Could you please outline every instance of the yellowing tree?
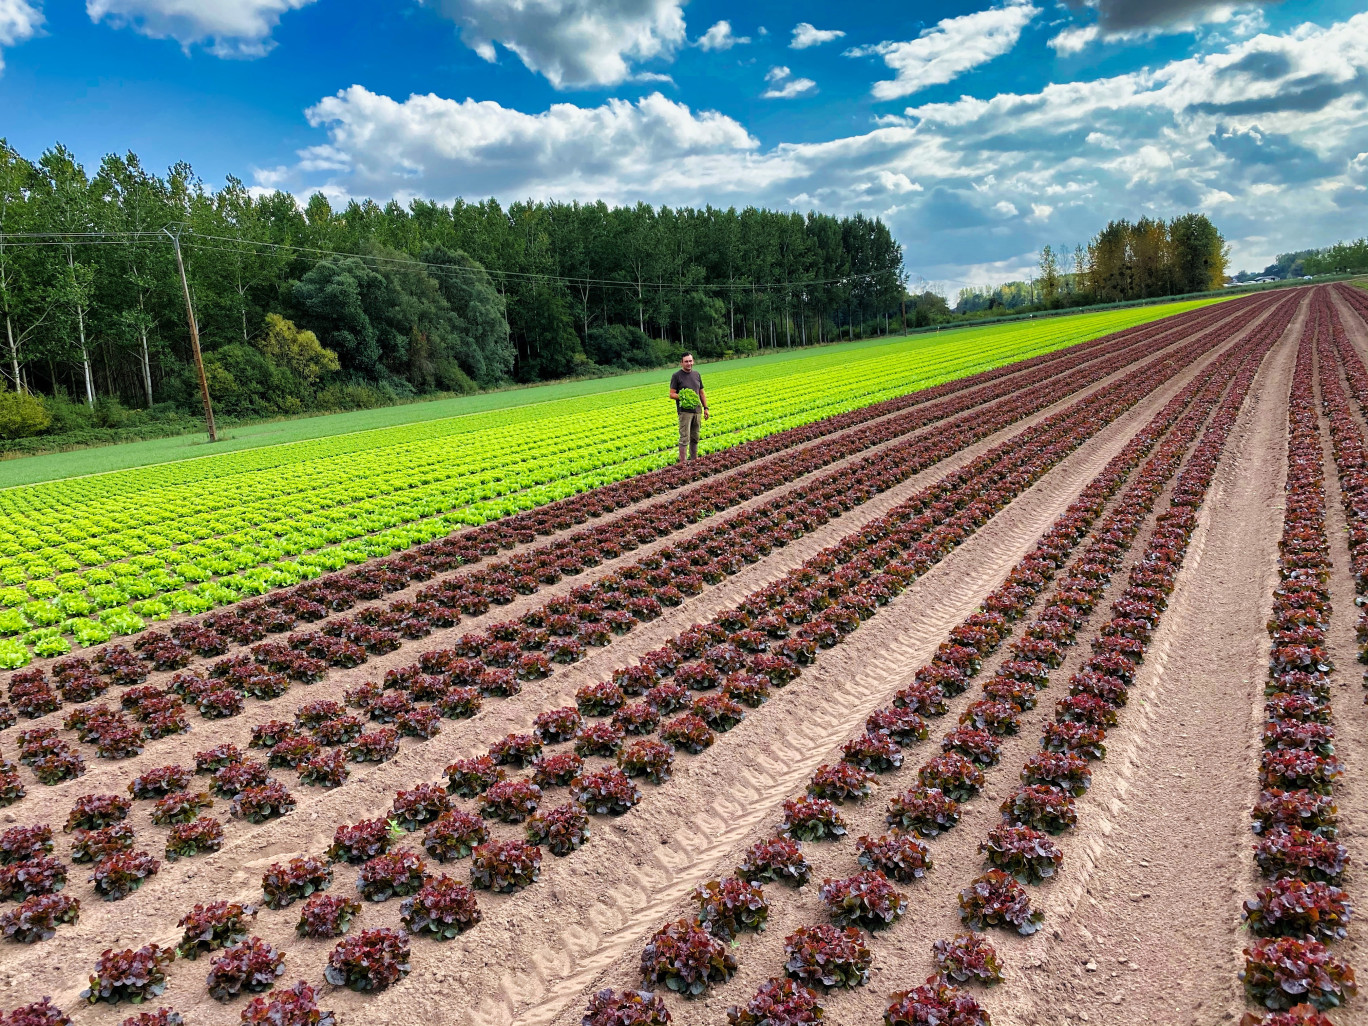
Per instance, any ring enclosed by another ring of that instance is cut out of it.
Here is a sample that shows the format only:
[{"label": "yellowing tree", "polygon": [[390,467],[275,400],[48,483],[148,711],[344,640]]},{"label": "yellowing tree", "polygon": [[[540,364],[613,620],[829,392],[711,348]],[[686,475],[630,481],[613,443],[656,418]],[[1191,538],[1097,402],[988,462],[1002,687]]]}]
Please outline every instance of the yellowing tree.
[{"label": "yellowing tree", "polygon": [[256,341],[257,348],[276,365],[289,370],[306,382],[313,383],[323,374],[339,371],[340,365],[336,353],[322,346],[314,332],[299,329],[293,322],[271,312],[265,317],[266,335]]}]

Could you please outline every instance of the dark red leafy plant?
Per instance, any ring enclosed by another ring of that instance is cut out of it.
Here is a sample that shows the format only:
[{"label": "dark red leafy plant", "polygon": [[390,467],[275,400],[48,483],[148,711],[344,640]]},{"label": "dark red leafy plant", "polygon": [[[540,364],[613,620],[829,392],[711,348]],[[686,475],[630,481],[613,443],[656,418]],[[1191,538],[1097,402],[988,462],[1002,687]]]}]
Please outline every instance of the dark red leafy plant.
[{"label": "dark red leafy plant", "polygon": [[148,877],[157,874],[160,863],[146,852],[132,851],[111,855],[95,864],[90,880],[99,894],[107,901],[120,900],[139,888]]},{"label": "dark red leafy plant", "polygon": [[676,748],[692,754],[698,754],[715,742],[715,734],[705,721],[698,716],[691,713],[686,713],[664,724],[660,731],[661,738]]},{"label": "dark red leafy plant", "polygon": [[1266,833],[1272,830],[1300,828],[1317,835],[1334,838],[1338,816],[1337,807],[1329,797],[1306,791],[1289,791],[1271,790],[1262,792],[1252,812],[1252,827],[1255,833]]},{"label": "dark red leafy plant", "polygon": [[880,870],[867,870],[848,878],[824,880],[820,895],[834,921],[840,925],[857,926],[872,930],[892,925],[906,910],[906,897],[894,887]]},{"label": "dark red leafy plant", "polygon": [[696,921],[704,930],[724,940],[731,940],[744,930],[758,932],[763,931],[769,910],[763,891],[759,886],[735,877],[709,881],[695,888],[690,897],[698,907]]},{"label": "dark red leafy plant", "polygon": [[893,993],[884,1015],[885,1026],[991,1026],[990,1016],[972,997],[939,980],[934,980],[908,991]]},{"label": "dark red leafy plant", "polygon": [[984,782],[983,774],[976,764],[958,752],[952,750],[933,757],[919,769],[919,781],[924,788],[940,790],[946,797],[958,802],[969,800],[977,794]]},{"label": "dark red leafy plant", "polygon": [[466,857],[471,854],[474,848],[488,840],[488,829],[483,819],[462,810],[452,810],[443,814],[425,828],[423,846],[428,853],[439,862],[444,863]]},{"label": "dark red leafy plant", "polygon": [[155,1013],[144,1011],[128,1017],[123,1020],[122,1026],[185,1026],[183,1017],[177,1012],[167,1007],[160,1007]]},{"label": "dark red leafy plant", "polygon": [[818,767],[808,785],[808,793],[814,797],[841,803],[847,800],[859,800],[870,795],[873,789],[874,775],[868,771],[846,762],[833,765],[825,765]]},{"label": "dark red leafy plant", "polygon": [[530,844],[548,848],[554,856],[564,856],[579,848],[589,839],[590,827],[588,816],[583,806],[574,801],[560,806],[534,814],[528,819],[525,834]]},{"label": "dark red leafy plant", "polygon": [[1329,941],[1342,939],[1346,936],[1351,910],[1346,894],[1338,887],[1319,881],[1308,882],[1296,879],[1281,879],[1263,889],[1243,905],[1243,916],[1252,931],[1263,936],[1290,936]]},{"label": "dark red leafy plant", "polygon": [[168,834],[165,851],[166,861],[174,861],[180,858],[191,857],[199,854],[216,852],[222,848],[224,837],[223,825],[216,819],[211,817],[200,817],[191,822],[173,826]]},{"label": "dark red leafy plant", "polygon": [[939,789],[919,787],[904,792],[890,800],[886,816],[889,825],[901,830],[911,830],[921,837],[927,838],[934,837],[956,825],[961,816],[959,803],[944,795]]},{"label": "dark red leafy plant", "polygon": [[1263,875],[1274,878],[1296,878],[1337,883],[1349,859],[1347,847],[1334,840],[1311,833],[1298,827],[1287,830],[1273,830],[1255,844],[1255,859]]},{"label": "dark red leafy plant", "polygon": [[361,904],[353,899],[319,893],[312,896],[305,902],[295,930],[299,936],[312,939],[328,939],[345,934],[349,931],[352,919],[361,912]]},{"label": "dark red leafy plant", "polygon": [[248,938],[250,922],[257,916],[257,909],[251,905],[218,901],[208,905],[196,904],[177,924],[184,932],[176,950],[181,958],[195,960],[199,955],[236,944]]},{"label": "dark red leafy plant", "polygon": [[975,982],[992,985],[1002,981],[1002,968],[994,947],[987,939],[977,934],[960,934],[950,940],[938,940],[932,944],[933,959],[941,976],[957,984]]},{"label": "dark red leafy plant", "polygon": [[631,990],[618,992],[611,989],[603,989],[592,995],[581,1021],[582,1026],[670,1026],[671,1017],[663,998],[650,992]]},{"label": "dark red leafy plant", "polygon": [[17,826],[9,828],[0,835],[0,864],[6,865],[27,860],[51,853],[53,849],[52,831],[50,826],[43,824],[32,826]]},{"label": "dark red leafy plant", "polygon": [[390,818],[404,830],[413,831],[423,824],[433,821],[450,808],[450,801],[446,792],[440,784],[422,783],[412,789],[398,791],[393,801]]},{"label": "dark red leafy plant", "polygon": [[7,1015],[0,1013],[0,1022],[7,1026],[72,1026],[72,1020],[59,1008],[51,1003],[51,998],[45,995],[41,1000],[14,1009]]},{"label": "dark red leafy plant", "polygon": [[997,869],[991,870],[972,881],[959,895],[961,918],[971,929],[982,930],[992,926],[1013,926],[1021,935],[1029,935],[1039,930],[1043,912],[1033,909],[1025,889],[1010,875]]},{"label": "dark red leafy plant", "polygon": [[539,878],[541,863],[541,853],[538,847],[516,840],[503,841],[491,841],[477,846],[472,853],[472,862],[470,871],[472,885],[478,888],[504,893],[510,893],[531,885]]},{"label": "dark red leafy plant", "polygon": [[673,749],[670,745],[651,739],[638,739],[617,755],[617,766],[630,777],[644,776],[650,783],[661,784],[670,779],[674,753]]},{"label": "dark red leafy plant", "polygon": [[854,927],[840,928],[826,924],[799,928],[784,941],[785,969],[789,976],[807,985],[828,988],[853,988],[866,983],[872,966],[873,957],[864,940],[861,931]]},{"label": "dark red leafy plant", "polygon": [[713,985],[727,982],[737,970],[737,963],[727,949],[727,945],[688,919],[681,919],[658,930],[646,944],[641,957],[641,973],[645,984],[661,985],[686,997],[696,997],[703,994]]},{"label": "dark red leafy plant", "polygon": [[163,967],[175,960],[175,950],[150,944],[136,950],[128,949],[117,952],[107,948],[98,958],[94,975],[90,976],[88,988],[81,993],[81,998],[92,1004],[103,1001],[115,1004],[124,999],[136,1004],[158,996],[165,990],[166,978]]},{"label": "dark red leafy plant", "polygon": [[576,777],[571,786],[571,797],[591,814],[606,815],[623,815],[641,800],[641,792],[626,774],[613,766]]},{"label": "dark red leafy plant", "polygon": [[979,850],[995,868],[1008,873],[1023,883],[1035,883],[1052,876],[1062,864],[1063,853],[1048,835],[1028,826],[1001,825],[990,830],[986,840],[979,845]]},{"label": "dark red leafy plant", "polygon": [[598,722],[583,726],[575,736],[575,753],[583,757],[603,756],[611,758],[620,750],[624,739],[624,731],[612,722]]},{"label": "dark red leafy plant", "polygon": [[843,762],[877,773],[889,772],[900,767],[903,761],[903,754],[899,745],[888,733],[867,733],[848,741],[842,747]]},{"label": "dark red leafy plant", "polygon": [[274,991],[270,999],[260,996],[254,997],[241,1012],[241,1026],[337,1026],[333,1012],[318,1010],[314,989],[304,981],[300,981],[287,989]]},{"label": "dark red leafy plant", "polygon": [[362,821],[356,824],[339,826],[335,832],[333,842],[325,854],[330,861],[336,862],[343,861],[353,864],[359,864],[386,852],[393,842],[388,823],[384,818]]},{"label": "dark red leafy plant", "polygon": [[729,1026],[804,1026],[820,1022],[823,1016],[823,1009],[815,993],[796,981],[783,978],[772,978],[760,986],[756,993],[744,1007],[732,1006],[727,1012]]},{"label": "dark red leafy plant", "polygon": [[929,849],[913,837],[902,833],[893,833],[874,838],[862,835],[857,841],[858,863],[865,869],[881,872],[890,879],[902,883],[910,883],[925,876],[931,869],[933,864]]},{"label": "dark red leafy plant", "polygon": [[738,877],[749,882],[778,882],[797,887],[806,884],[810,875],[810,867],[805,858],[798,842],[790,838],[781,837],[754,843],[735,872]]},{"label": "dark red leafy plant", "polygon": [[362,930],[341,940],[330,954],[324,973],[325,979],[335,986],[346,986],[355,991],[379,991],[387,988],[407,975],[410,970],[410,952],[407,934],[389,929]]},{"label": "dark red leafy plant", "polygon": [[1244,951],[1245,967],[1242,977],[1251,998],[1274,1010],[1286,1010],[1302,1003],[1308,1003],[1321,1010],[1338,1007],[1357,992],[1353,970],[1347,963],[1337,958],[1319,941],[1290,938],[1261,939]]},{"label": "dark red leafy plant", "polygon": [[169,794],[155,802],[149,817],[155,825],[174,825],[192,822],[202,810],[213,807],[213,800],[207,792],[180,791]]},{"label": "dark red leafy plant", "polygon": [[185,790],[190,784],[191,771],[179,766],[169,765],[148,770],[137,777],[129,784],[128,790],[133,799],[154,799],[163,797],[173,792]]},{"label": "dark red leafy plant", "polygon": [[273,863],[262,877],[262,888],[265,895],[267,908],[282,909],[318,891],[325,890],[332,882],[332,869],[325,861],[311,856],[292,858],[285,864]]},{"label": "dark red leafy plant", "polygon": [[469,887],[446,876],[439,876],[428,881],[418,893],[404,900],[401,907],[400,919],[406,931],[412,934],[426,933],[438,940],[450,940],[479,923],[482,917],[475,898]]},{"label": "dark red leafy plant", "polygon": [[481,795],[480,814],[486,818],[509,823],[520,823],[537,810],[542,792],[538,786],[526,780],[514,779],[495,782]]},{"label": "dark red leafy plant", "polygon": [[784,802],[784,818],[780,832],[802,841],[811,841],[836,838],[846,834],[846,826],[840,814],[829,800],[807,797],[795,799],[789,799]]},{"label": "dark red leafy plant", "polygon": [[131,824],[126,821],[98,830],[78,830],[73,832],[71,851],[71,858],[74,863],[95,862],[111,854],[132,849],[135,838],[135,832]]},{"label": "dark red leafy plant", "polygon": [[96,830],[121,821],[126,818],[131,808],[129,799],[114,795],[85,795],[76,800],[64,829],[67,833],[79,829]]},{"label": "dark red leafy plant", "polygon": [[423,885],[425,874],[425,865],[421,857],[411,851],[402,850],[379,855],[369,860],[361,866],[355,885],[366,900],[374,902],[384,901],[396,894],[403,896],[415,893]]},{"label": "dark red leafy plant", "polygon": [[545,789],[550,787],[567,785],[583,771],[584,759],[574,752],[563,752],[552,755],[540,756],[532,765],[532,782],[540,788]]},{"label": "dark red leafy plant", "polygon": [[1019,787],[1006,798],[1000,807],[1006,821],[1014,825],[1027,826],[1057,834],[1075,825],[1078,820],[1073,795],[1045,784],[1032,784]]},{"label": "dark red leafy plant", "polygon": [[28,860],[0,867],[0,900],[23,900],[30,896],[54,893],[63,889],[67,880],[66,867],[62,861],[52,856],[39,856]]},{"label": "dark red leafy plant", "polygon": [[491,756],[485,756],[458,760],[446,767],[445,771],[448,777],[448,790],[457,796],[471,798],[481,794],[494,784],[505,779],[506,771],[495,763]]},{"label": "dark red leafy plant", "polygon": [[76,922],[80,913],[80,901],[67,895],[51,893],[30,895],[16,906],[0,913],[0,937],[20,943],[31,944],[55,936],[59,925]]}]

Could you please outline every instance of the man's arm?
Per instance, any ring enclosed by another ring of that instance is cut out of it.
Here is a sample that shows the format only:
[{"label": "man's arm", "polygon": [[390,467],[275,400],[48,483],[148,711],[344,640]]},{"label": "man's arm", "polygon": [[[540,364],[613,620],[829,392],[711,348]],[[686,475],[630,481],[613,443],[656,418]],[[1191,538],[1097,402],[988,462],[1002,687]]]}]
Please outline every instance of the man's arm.
[{"label": "man's arm", "polygon": [[705,393],[703,388],[700,383],[699,394],[703,419],[707,419],[709,415],[708,407]]},{"label": "man's arm", "polygon": [[679,396],[678,395],[678,389],[671,388],[669,392],[670,399],[677,401]]}]

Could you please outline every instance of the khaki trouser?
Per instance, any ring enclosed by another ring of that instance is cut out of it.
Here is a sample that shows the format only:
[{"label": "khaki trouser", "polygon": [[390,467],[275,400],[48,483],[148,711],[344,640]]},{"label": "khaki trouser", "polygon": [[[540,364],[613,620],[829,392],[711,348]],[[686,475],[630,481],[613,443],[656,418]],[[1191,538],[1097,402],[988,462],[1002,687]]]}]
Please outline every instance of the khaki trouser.
[{"label": "khaki trouser", "polygon": [[678,463],[685,463],[686,455],[690,459],[696,458],[701,425],[701,408],[685,411],[681,410],[678,414],[679,420]]}]

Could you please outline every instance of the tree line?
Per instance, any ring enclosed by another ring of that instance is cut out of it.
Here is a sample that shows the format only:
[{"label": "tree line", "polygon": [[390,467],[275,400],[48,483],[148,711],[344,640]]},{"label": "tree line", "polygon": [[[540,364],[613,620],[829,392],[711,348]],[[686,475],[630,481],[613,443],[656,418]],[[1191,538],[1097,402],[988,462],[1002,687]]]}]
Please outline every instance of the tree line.
[{"label": "tree line", "polygon": [[991,288],[961,289],[955,311],[960,314],[1031,309],[1053,309],[1184,295],[1223,288],[1229,256],[1225,239],[1207,216],[1188,212],[1169,221],[1145,217],[1135,221],[1113,220],[1092,239],[1071,249],[1043,246],[1036,277],[1030,281],[1015,281]]},{"label": "tree line", "polygon": [[666,363],[687,347],[705,357],[889,331],[904,295],[901,248],[879,219],[756,209],[681,208],[550,202],[351,202],[338,210],[320,193],[301,201],[286,192],[261,193],[230,177],[222,188],[208,187],[184,162],[154,174],[133,154],[106,156],[92,175],[60,144],[31,161],[0,139],[0,374],[11,392],[45,395],[54,431],[92,410],[137,407],[191,413],[198,408],[198,385],[189,357],[188,325],[169,230],[180,235],[215,408],[230,416],[257,416],[374,405],[437,392],[456,392]]},{"label": "tree line", "polygon": [[1236,281],[1245,281],[1258,277],[1272,277],[1280,279],[1296,278],[1311,275],[1363,273],[1368,270],[1368,239],[1361,238],[1353,241],[1341,241],[1329,247],[1308,249],[1286,253],[1277,254],[1273,263],[1267,266],[1261,271],[1243,271],[1234,277]]}]

